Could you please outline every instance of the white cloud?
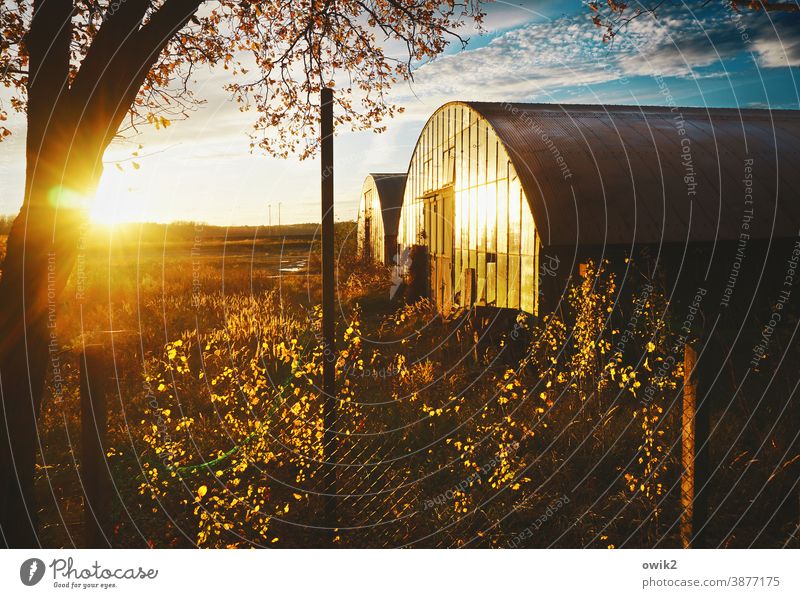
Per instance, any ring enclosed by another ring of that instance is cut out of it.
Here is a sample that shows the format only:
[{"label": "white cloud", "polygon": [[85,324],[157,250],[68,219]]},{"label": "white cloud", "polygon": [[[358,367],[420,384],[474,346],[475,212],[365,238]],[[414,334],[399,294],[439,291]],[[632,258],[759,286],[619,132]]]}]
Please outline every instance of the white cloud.
[{"label": "white cloud", "polygon": [[768,68],[793,67],[800,66],[800,39],[785,38],[761,39],[757,40],[753,45],[754,52],[757,55],[758,63],[761,67]]},{"label": "white cloud", "polygon": [[791,26],[769,21],[761,14],[751,14],[733,19],[723,10],[706,11],[697,19],[685,8],[673,8],[653,16],[643,15],[635,20],[609,44],[602,44],[600,33],[590,22],[587,13],[579,13],[545,22],[531,23],[497,37],[484,47],[444,57],[419,69],[414,86],[415,95],[440,99],[525,100],[537,99],[557,90],[617,81],[627,77],[661,75],[666,77],[701,78],[724,76],[730,59],[755,51],[761,67],[793,66],[800,63],[800,37],[795,18]]}]

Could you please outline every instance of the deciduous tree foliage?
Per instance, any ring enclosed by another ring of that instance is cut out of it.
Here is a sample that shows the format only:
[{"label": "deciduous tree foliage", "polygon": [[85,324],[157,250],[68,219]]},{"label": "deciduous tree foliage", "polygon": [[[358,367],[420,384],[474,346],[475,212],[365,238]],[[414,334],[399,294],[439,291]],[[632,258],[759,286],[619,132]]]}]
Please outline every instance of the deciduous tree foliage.
[{"label": "deciduous tree foliage", "polygon": [[[336,85],[337,123],[380,130],[382,121],[400,110],[385,95],[392,84],[410,77],[413,64],[437,56],[451,40],[463,41],[459,33],[467,20],[481,22],[480,0],[281,0],[266,2],[251,0],[40,0],[4,0],[0,7],[0,82],[14,93],[9,105],[0,106],[0,121],[6,120],[9,109],[27,113],[26,172],[23,206],[9,235],[0,288],[0,387],[3,407],[0,423],[0,524],[5,545],[36,546],[35,509],[31,501],[37,433],[36,423],[49,355],[56,355],[56,306],[75,259],[86,199],[92,196],[102,173],[103,152],[117,135],[131,133],[144,124],[168,125],[172,118],[186,116],[197,102],[191,91],[192,76],[200,66],[217,65],[230,72],[227,88],[243,106],[257,111],[252,143],[276,155],[310,155],[317,145],[317,103],[321,87]],[[10,133],[0,125],[0,137]]]}]

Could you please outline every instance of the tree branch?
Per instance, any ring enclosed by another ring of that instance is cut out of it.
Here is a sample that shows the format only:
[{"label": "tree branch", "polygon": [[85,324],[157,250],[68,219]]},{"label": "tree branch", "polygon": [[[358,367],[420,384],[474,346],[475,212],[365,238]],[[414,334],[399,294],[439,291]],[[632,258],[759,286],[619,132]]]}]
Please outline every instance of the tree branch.
[{"label": "tree branch", "polygon": [[149,20],[143,25],[144,18],[151,5],[151,0],[127,0],[120,9],[106,20],[89,50],[73,87],[73,107],[80,112],[77,116],[82,137],[90,142],[100,142],[103,149],[110,143],[135,99],[148,74],[175,33],[185,26],[204,0],[168,0],[150,16]]},{"label": "tree branch", "polygon": [[138,31],[142,24],[145,14],[152,4],[150,0],[126,0],[120,2],[118,8],[112,12],[113,2],[109,4],[104,21],[88,49],[73,83],[71,93],[73,103],[78,106],[86,106],[96,89],[107,74],[121,49]]},{"label": "tree branch", "polygon": [[23,39],[28,55],[28,116],[27,145],[30,165],[30,157],[35,158],[40,151],[46,129],[57,123],[56,104],[60,104],[66,90],[69,73],[69,46],[71,39],[71,28],[70,24],[73,8],[71,0],[35,0],[34,11],[30,29]]}]

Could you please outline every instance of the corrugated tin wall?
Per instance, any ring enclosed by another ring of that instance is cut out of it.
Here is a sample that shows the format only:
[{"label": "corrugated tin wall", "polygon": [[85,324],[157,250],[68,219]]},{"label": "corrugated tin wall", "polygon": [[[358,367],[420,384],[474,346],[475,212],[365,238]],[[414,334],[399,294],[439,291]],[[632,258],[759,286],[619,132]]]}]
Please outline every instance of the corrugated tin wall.
[{"label": "corrugated tin wall", "polygon": [[747,209],[755,208],[746,231],[753,239],[787,238],[797,236],[800,225],[800,168],[800,111],[739,110],[709,108],[552,105],[547,104],[469,103],[497,132],[518,170],[544,245],[623,245],[722,241],[739,239]]}]

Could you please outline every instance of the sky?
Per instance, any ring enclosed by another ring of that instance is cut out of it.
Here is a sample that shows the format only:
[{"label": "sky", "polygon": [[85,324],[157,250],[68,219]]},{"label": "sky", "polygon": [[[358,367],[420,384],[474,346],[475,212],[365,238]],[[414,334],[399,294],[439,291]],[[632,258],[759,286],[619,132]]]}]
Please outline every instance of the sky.
[{"label": "sky", "polygon": [[[466,49],[451,47],[444,55],[415,69],[413,82],[396,85],[391,98],[406,111],[388,123],[385,134],[338,132],[335,142],[335,196],[337,220],[355,220],[361,183],[369,172],[405,172],[417,138],[427,118],[444,102],[456,100],[649,105],[664,104],[664,84],[680,106],[800,108],[798,85],[800,58],[800,14],[734,13],[721,1],[686,0],[686,6],[668,6],[655,15],[638,17],[610,44],[603,44],[601,32],[590,23],[592,13],[578,0],[487,3],[483,34],[472,33]],[[319,164],[316,160],[278,159],[250,149],[248,135],[256,115],[241,111],[222,87],[226,77],[222,70],[198,73],[193,91],[207,102],[187,119],[160,130],[147,129],[128,142],[112,145],[106,153],[106,166],[92,213],[99,221],[197,221],[221,225],[256,224],[277,224],[279,203],[282,223],[319,222]],[[24,170],[24,116],[12,115],[6,124],[14,134],[0,144],[0,214],[15,214],[21,205]],[[142,147],[134,167],[131,152],[141,143]]]}]

